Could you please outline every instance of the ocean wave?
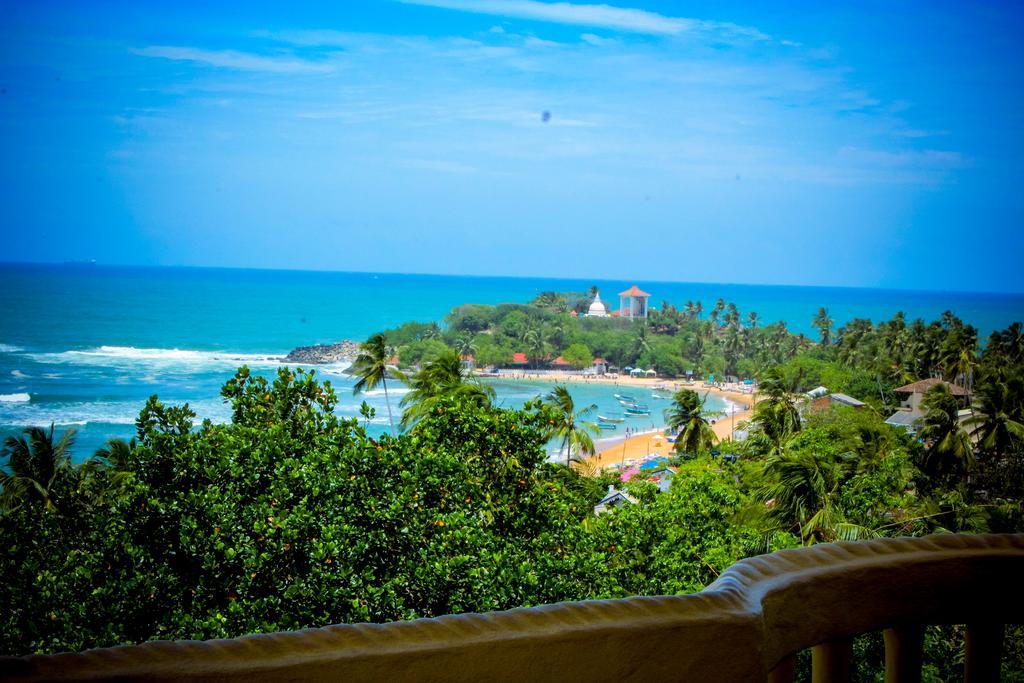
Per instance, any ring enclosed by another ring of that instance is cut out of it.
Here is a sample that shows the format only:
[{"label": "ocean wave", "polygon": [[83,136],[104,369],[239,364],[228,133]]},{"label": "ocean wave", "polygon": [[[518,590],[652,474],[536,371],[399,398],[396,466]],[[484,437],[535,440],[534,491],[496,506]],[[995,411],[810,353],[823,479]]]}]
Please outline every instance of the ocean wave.
[{"label": "ocean wave", "polygon": [[[38,401],[29,402],[29,394],[0,394],[0,425],[48,425],[52,422],[60,426],[79,426],[91,424],[133,425],[145,403],[142,399],[60,402]],[[196,414],[193,424],[198,425],[206,418],[215,424],[227,424],[231,418],[231,407],[219,398],[209,397],[188,401],[189,406]],[[343,396],[334,411],[339,417],[358,417],[362,399]],[[376,416],[370,423],[379,425],[388,424],[387,413],[382,399],[375,397],[366,400],[376,409]],[[163,402],[168,405],[183,405],[186,401],[167,397]],[[393,404],[396,415],[400,414],[400,408]],[[11,397],[21,397],[25,397],[16,401]]]},{"label": "ocean wave", "polygon": [[[133,425],[144,405],[144,401],[124,400],[119,401],[69,402],[55,403],[51,402],[15,403],[0,404],[0,425],[48,425],[52,423],[65,426],[95,424]],[[227,423],[230,419],[230,408],[217,399],[205,399],[195,402],[189,402],[190,407],[198,414],[194,421],[198,426],[204,418],[209,418],[216,423]],[[183,401],[169,400],[167,404],[182,405]]]},{"label": "ocean wave", "polygon": [[29,393],[11,393],[9,394],[0,394],[0,403],[27,403],[32,399]]},{"label": "ocean wave", "polygon": [[35,361],[47,363],[100,366],[135,365],[157,367],[186,366],[190,367],[247,365],[255,367],[261,367],[285,365],[282,355],[270,353],[242,353],[226,351],[206,351],[183,349],[173,349],[107,345],[94,348],[59,352],[30,354]]},{"label": "ocean wave", "polygon": [[29,377],[28,375],[17,369],[11,371],[11,375],[17,378],[25,378]]},{"label": "ocean wave", "polygon": [[16,353],[24,350],[23,348],[18,346],[0,343],[0,353]]},{"label": "ocean wave", "polygon": [[[397,387],[388,387],[387,394],[388,397],[392,398],[408,394],[411,390],[407,387],[403,386]],[[369,391],[365,391],[353,398],[358,399],[361,397],[376,397],[385,398],[385,391],[382,389],[374,389]]]}]

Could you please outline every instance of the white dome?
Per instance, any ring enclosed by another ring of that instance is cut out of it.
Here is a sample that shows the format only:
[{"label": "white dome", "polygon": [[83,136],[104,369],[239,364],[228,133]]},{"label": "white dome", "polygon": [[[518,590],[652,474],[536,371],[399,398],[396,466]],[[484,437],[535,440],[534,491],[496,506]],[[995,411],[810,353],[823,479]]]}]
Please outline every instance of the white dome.
[{"label": "white dome", "polygon": [[598,293],[589,308],[587,315],[589,317],[608,317],[607,309],[601,300]]}]

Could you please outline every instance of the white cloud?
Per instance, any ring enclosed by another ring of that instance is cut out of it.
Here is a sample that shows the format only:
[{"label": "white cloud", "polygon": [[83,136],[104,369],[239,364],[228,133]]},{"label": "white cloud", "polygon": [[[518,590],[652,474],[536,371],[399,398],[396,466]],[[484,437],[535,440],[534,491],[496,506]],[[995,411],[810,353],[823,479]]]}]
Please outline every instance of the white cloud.
[{"label": "white cloud", "polygon": [[611,38],[607,38],[591,33],[583,33],[580,37],[584,42],[594,46],[601,47],[615,45],[620,42]]},{"label": "white cloud", "polygon": [[540,2],[536,0],[400,0],[406,3],[470,12],[573,25],[589,26],[627,32],[657,35],[675,35],[690,32],[712,32],[724,37],[765,40],[769,37],[757,29],[726,22],[719,22],[668,16],[646,10],[616,7],[604,4],[577,4],[565,2]]},{"label": "white cloud", "polygon": [[150,46],[131,49],[133,53],[141,56],[162,58],[172,60],[199,63],[221,68],[278,73],[321,73],[333,71],[330,65],[284,56],[269,56],[230,50],[208,50],[184,46]]},{"label": "white cloud", "polygon": [[524,37],[523,44],[527,47],[558,47],[562,44],[554,41],[539,38],[533,35]]}]

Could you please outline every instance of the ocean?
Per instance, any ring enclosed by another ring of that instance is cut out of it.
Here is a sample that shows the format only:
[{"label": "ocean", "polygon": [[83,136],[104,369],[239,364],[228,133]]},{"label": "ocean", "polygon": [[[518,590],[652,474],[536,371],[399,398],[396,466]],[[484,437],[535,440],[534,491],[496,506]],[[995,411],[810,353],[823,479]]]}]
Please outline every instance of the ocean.
[{"label": "ocean", "polygon": [[[667,300],[680,308],[689,299],[702,301],[706,313],[720,297],[736,303],[744,315],[755,309],[763,325],[784,319],[792,330],[814,335],[811,320],[819,306],[827,307],[837,326],[855,316],[883,320],[898,311],[930,320],[949,309],[978,328],[982,336],[1024,318],[1024,295],[837,288],[619,281],[196,268],[0,264],[0,436],[8,436],[31,424],[79,430],[75,458],[86,457],[111,437],[131,437],[135,418],[147,397],[155,393],[167,403],[189,403],[201,418],[224,421],[230,413],[219,397],[220,387],[240,364],[269,375],[280,365],[278,358],[296,346],[360,338],[409,320],[440,321],[452,307],[464,303],[526,302],[542,291],[582,291],[597,284],[605,301],[617,304],[616,293],[635,283],[652,294],[652,306]],[[317,371],[337,388],[340,415],[356,416],[363,398],[378,409],[371,431],[387,429],[382,391],[355,398],[342,367],[321,367]],[[549,384],[504,381],[496,384],[499,404],[513,406],[548,390]],[[580,405],[597,404],[600,410],[615,410],[614,387],[583,384],[570,387]],[[658,405],[652,403],[653,415],[642,427],[660,426]],[[724,410],[723,402],[712,399],[708,409]]]}]

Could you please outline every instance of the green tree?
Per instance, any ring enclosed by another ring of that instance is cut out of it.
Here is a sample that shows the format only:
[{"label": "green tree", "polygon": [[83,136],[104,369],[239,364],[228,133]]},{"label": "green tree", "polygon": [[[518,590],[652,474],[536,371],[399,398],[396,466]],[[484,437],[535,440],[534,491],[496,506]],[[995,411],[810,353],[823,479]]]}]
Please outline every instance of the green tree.
[{"label": "green tree", "polygon": [[473,336],[469,334],[464,334],[457,336],[453,343],[453,347],[463,357],[475,355],[478,351],[477,345],[475,344]]},{"label": "green tree", "polygon": [[724,299],[719,298],[714,305],[710,314],[710,318],[712,322],[717,326],[719,322],[719,317],[726,307]]},{"label": "green tree", "polygon": [[538,322],[525,331],[523,340],[527,346],[528,352],[535,368],[543,361],[547,360],[549,356],[551,347],[547,331],[545,326],[542,322]]},{"label": "green tree", "polygon": [[831,336],[834,322],[829,316],[828,310],[822,306],[816,314],[813,321],[814,326],[818,329],[822,346],[829,346],[831,343]]},{"label": "green tree", "polygon": [[810,450],[770,457],[764,469],[769,482],[762,488],[761,497],[774,515],[798,533],[804,545],[839,540],[854,540],[877,535],[865,527],[847,522],[841,504],[842,485],[845,477],[844,465],[828,455]]},{"label": "green tree", "polygon": [[703,411],[706,395],[702,399],[694,390],[682,389],[673,395],[672,403],[665,411],[665,417],[668,427],[678,431],[674,447],[676,453],[695,455],[709,451],[717,438]]},{"label": "green tree", "polygon": [[644,354],[650,353],[652,347],[649,335],[648,327],[645,324],[639,323],[634,326],[634,336],[632,344],[631,355],[633,362],[637,363]]},{"label": "green tree", "polygon": [[494,396],[493,388],[484,384],[465,370],[458,352],[452,349],[447,349],[424,364],[418,372],[408,379],[409,393],[403,398],[401,403],[404,409],[401,419],[402,426],[407,427],[429,413],[440,400],[449,397],[457,397],[471,402],[482,407],[489,406]]},{"label": "green tree", "polygon": [[919,436],[924,440],[927,450],[923,468],[931,475],[937,477],[945,477],[949,476],[962,477],[974,468],[975,463],[973,450],[969,435],[961,426],[959,420],[959,403],[945,384],[936,384],[926,393],[921,405],[925,411]]},{"label": "green tree", "polygon": [[592,436],[599,434],[599,430],[596,424],[585,419],[597,410],[597,405],[591,405],[577,410],[570,392],[563,385],[556,385],[551,392],[544,397],[544,404],[553,410],[553,416],[547,434],[548,438],[559,440],[561,444],[559,452],[565,452],[566,467],[579,460],[580,455],[594,455],[595,449]]},{"label": "green tree", "polygon": [[355,395],[372,390],[379,384],[384,390],[391,432],[392,436],[397,435],[387,387],[387,379],[389,375],[395,376],[389,365],[390,359],[394,355],[394,351],[384,334],[379,333],[371,336],[360,348],[360,352],[349,371],[358,378],[352,390]]},{"label": "green tree", "polygon": [[70,450],[77,434],[74,429],[66,430],[58,440],[54,441],[54,424],[48,430],[38,427],[28,427],[23,432],[24,436],[10,436],[5,439],[3,448],[0,452],[0,457],[6,460],[0,473],[0,510],[10,510],[30,501],[37,500],[49,511],[55,508],[57,491],[61,484],[73,475],[70,457]]},{"label": "green tree", "polygon": [[584,344],[577,342],[566,348],[562,355],[567,362],[577,369],[582,369],[592,364],[593,360],[593,356],[589,348]]},{"label": "green tree", "polygon": [[91,490],[91,496],[102,502],[108,502],[129,484],[133,477],[136,443],[135,438],[130,441],[113,438],[96,451],[94,455],[80,466],[85,483]]},{"label": "green tree", "polygon": [[981,386],[978,393],[978,402],[971,417],[964,421],[964,426],[970,428],[972,436],[976,437],[980,448],[998,458],[1024,443],[1024,423],[1022,419],[1021,410],[1024,403],[1024,393],[1021,380],[1016,379],[1006,381],[989,381]]},{"label": "green tree", "polygon": [[801,418],[792,393],[792,385],[777,366],[766,371],[762,374],[758,388],[758,401],[755,405],[751,422],[753,429],[750,436],[751,442],[760,449],[776,456],[781,455],[788,440],[801,430]]},{"label": "green tree", "polygon": [[953,323],[942,345],[939,362],[943,369],[946,379],[957,384],[963,388],[970,394],[973,383],[973,372],[977,362],[977,350],[978,346],[977,333],[974,327],[962,325],[958,320]]}]

